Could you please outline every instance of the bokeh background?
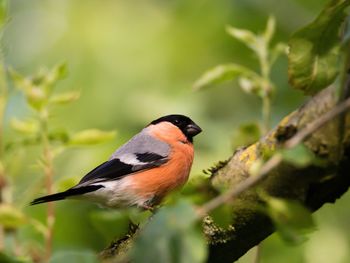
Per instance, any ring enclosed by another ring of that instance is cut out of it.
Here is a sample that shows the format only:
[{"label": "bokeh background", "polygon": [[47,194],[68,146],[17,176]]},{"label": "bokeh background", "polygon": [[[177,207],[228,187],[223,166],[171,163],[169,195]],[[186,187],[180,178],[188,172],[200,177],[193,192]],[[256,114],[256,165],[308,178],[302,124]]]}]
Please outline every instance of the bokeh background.
[{"label": "bokeh background", "polygon": [[[93,147],[77,148],[66,150],[55,162],[55,190],[61,189],[67,180],[77,180],[87,172],[106,159],[115,149],[152,120],[162,115],[176,113],[188,115],[205,130],[195,141],[196,157],[192,173],[192,178],[202,175],[202,169],[208,168],[217,161],[226,159],[232,152],[236,143],[234,133],[240,125],[259,121],[261,117],[260,100],[241,91],[236,83],[229,83],[198,92],[192,90],[193,82],[206,70],[220,63],[235,62],[258,70],[256,59],[248,49],[225,32],[226,24],[258,32],[263,30],[268,16],[273,13],[277,22],[277,33],[274,41],[287,41],[292,32],[313,19],[325,4],[324,0],[295,0],[273,1],[247,0],[243,1],[225,0],[214,1],[204,0],[129,1],[123,0],[59,0],[10,0],[10,19],[4,33],[3,44],[6,64],[24,74],[31,74],[44,66],[50,67],[58,62],[66,61],[69,67],[69,76],[59,84],[58,89],[65,90],[75,89],[83,92],[80,100],[66,107],[55,109],[51,126],[76,131],[92,127],[107,130],[117,130],[116,140]],[[334,205],[327,205],[315,214],[318,230],[309,235],[309,240],[301,245],[293,246],[286,244],[275,233],[262,244],[262,262],[324,262],[341,263],[350,261],[350,246],[349,211],[350,194],[346,194]],[[116,215],[108,216],[94,205],[71,201],[57,203],[57,215],[54,233],[54,263],[69,258],[73,260],[77,253],[87,258],[108,245],[114,235],[121,231],[113,221]],[[13,186],[13,202],[30,215],[44,222],[46,205],[31,207],[27,205],[35,196],[45,193],[40,183],[43,179],[40,169],[35,164],[39,154],[35,147],[27,147],[16,152],[11,170]],[[287,58],[280,58],[272,71],[272,77],[277,87],[273,102],[272,118],[274,125],[285,115],[303,103],[307,98],[287,85]],[[12,90],[10,102],[6,115],[7,121],[13,117],[23,118],[30,114],[23,97],[19,92]],[[42,236],[29,226],[22,226],[19,231],[18,239],[29,247],[41,247]],[[254,256],[251,251],[238,262],[252,262]],[[15,134],[6,126],[6,138],[14,138]]]}]

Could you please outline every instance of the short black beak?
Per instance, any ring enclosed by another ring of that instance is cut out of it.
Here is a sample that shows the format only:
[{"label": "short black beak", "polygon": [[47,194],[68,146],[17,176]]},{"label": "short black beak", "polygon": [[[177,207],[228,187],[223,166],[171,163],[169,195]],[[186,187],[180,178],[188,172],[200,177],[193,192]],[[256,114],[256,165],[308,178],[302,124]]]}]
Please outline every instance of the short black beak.
[{"label": "short black beak", "polygon": [[194,123],[190,124],[186,126],[186,131],[189,136],[193,137],[200,133],[201,131],[202,133],[202,129],[199,126]]}]

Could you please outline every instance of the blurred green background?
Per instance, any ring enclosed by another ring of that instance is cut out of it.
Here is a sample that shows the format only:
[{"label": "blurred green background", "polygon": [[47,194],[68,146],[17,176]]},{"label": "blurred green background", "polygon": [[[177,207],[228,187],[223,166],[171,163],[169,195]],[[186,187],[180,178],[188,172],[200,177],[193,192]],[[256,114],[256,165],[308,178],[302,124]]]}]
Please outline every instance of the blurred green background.
[{"label": "blurred green background", "polygon": [[[77,180],[108,157],[115,149],[152,120],[165,114],[178,113],[188,115],[205,130],[195,141],[196,153],[192,177],[202,174],[201,170],[209,167],[217,161],[226,159],[233,151],[234,132],[242,124],[260,121],[260,102],[258,98],[244,94],[234,82],[199,92],[193,92],[191,87],[194,81],[206,70],[218,64],[232,62],[239,63],[257,70],[257,61],[246,47],[226,34],[225,25],[232,25],[258,32],[264,29],[268,15],[273,14],[277,21],[277,34],[275,40],[286,42],[291,33],[314,18],[327,1],[313,0],[306,1],[296,0],[272,1],[247,0],[243,1],[175,0],[132,1],[113,0],[63,0],[57,1],[11,0],[10,5],[10,19],[5,29],[3,43],[6,64],[25,74],[31,74],[43,66],[50,67],[60,61],[66,61],[69,67],[69,76],[59,84],[58,89],[65,90],[75,89],[83,92],[80,100],[66,107],[55,109],[51,126],[76,131],[92,127],[107,130],[117,130],[115,141],[88,148],[70,149],[59,156],[55,163],[55,190],[61,189],[69,178]],[[292,247],[283,243],[276,234],[263,243],[262,262],[326,262],[341,263],[350,261],[349,218],[350,195],[346,194],[334,205],[327,205],[314,215],[319,230],[311,234],[308,241],[299,246]],[[71,260],[75,252],[83,253],[87,257],[107,246],[115,234],[122,231],[113,220],[118,217],[118,213],[110,216],[94,205],[72,201],[57,203],[57,215],[54,233],[54,262],[61,262],[69,251]],[[43,180],[40,169],[35,166],[39,149],[29,147],[16,152],[10,169],[13,185],[13,202],[24,209],[25,213],[44,221],[46,205],[28,207],[28,202],[44,192],[39,182]],[[277,88],[273,103],[272,117],[274,125],[285,115],[303,103],[306,98],[289,87],[287,81],[287,61],[282,57],[271,72]],[[13,117],[24,118],[29,112],[22,95],[13,90],[6,116],[7,120]],[[20,229],[18,238],[29,249],[41,246],[42,237],[28,225]],[[254,253],[250,252],[238,262],[252,262]],[[6,126],[6,137],[11,138],[17,136]],[[17,242],[9,239],[8,243]]]}]

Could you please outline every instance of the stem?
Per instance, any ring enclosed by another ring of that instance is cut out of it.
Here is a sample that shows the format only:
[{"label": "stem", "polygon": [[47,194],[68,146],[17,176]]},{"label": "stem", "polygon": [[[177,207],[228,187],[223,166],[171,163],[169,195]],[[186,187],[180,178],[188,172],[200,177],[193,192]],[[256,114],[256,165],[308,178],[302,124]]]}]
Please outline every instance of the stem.
[{"label": "stem", "polygon": [[271,100],[270,96],[268,92],[264,92],[265,94],[262,98],[262,112],[263,126],[263,130],[264,134],[268,132],[270,128],[271,110]]},{"label": "stem", "polygon": [[[45,183],[47,194],[49,195],[53,193],[53,177],[54,173],[53,166],[53,155],[49,139],[48,128],[48,109],[44,108],[40,115],[41,120],[42,132],[43,154],[44,167]],[[46,251],[45,260],[47,262],[49,261],[52,253],[53,234],[53,230],[55,219],[55,210],[53,201],[52,202],[47,203],[47,227],[48,231],[45,237],[45,247]]]},{"label": "stem", "polygon": [[[3,158],[4,160],[4,148],[3,139],[4,119],[5,111],[7,103],[8,95],[8,89],[5,77],[5,72],[2,54],[1,53],[1,48],[0,51],[0,203],[3,203],[5,200],[5,194],[6,180],[4,163]],[[5,235],[4,231],[3,226],[0,226],[0,251],[4,251],[4,235]]]},{"label": "stem", "polygon": [[272,88],[270,78],[270,64],[268,58],[268,43],[265,43],[263,39],[261,41],[261,47],[257,53],[257,54],[259,61],[261,71],[261,75],[263,79],[262,88],[262,110],[263,130],[263,134],[267,133],[270,128],[271,110],[271,94]]}]

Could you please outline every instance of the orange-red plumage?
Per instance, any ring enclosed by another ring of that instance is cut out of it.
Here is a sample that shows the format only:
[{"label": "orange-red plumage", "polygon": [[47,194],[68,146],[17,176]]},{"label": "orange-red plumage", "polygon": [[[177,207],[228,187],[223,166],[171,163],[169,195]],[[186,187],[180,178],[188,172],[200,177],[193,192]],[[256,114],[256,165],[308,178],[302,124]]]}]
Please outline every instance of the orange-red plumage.
[{"label": "orange-red plumage", "polygon": [[132,187],[137,194],[149,198],[156,196],[156,199],[160,201],[166,194],[173,190],[182,186],[188,179],[193,160],[194,154],[193,145],[177,127],[167,122],[159,124],[149,132],[156,138],[170,145],[171,150],[168,162],[161,166],[153,169],[137,173],[133,177],[133,185]]}]

